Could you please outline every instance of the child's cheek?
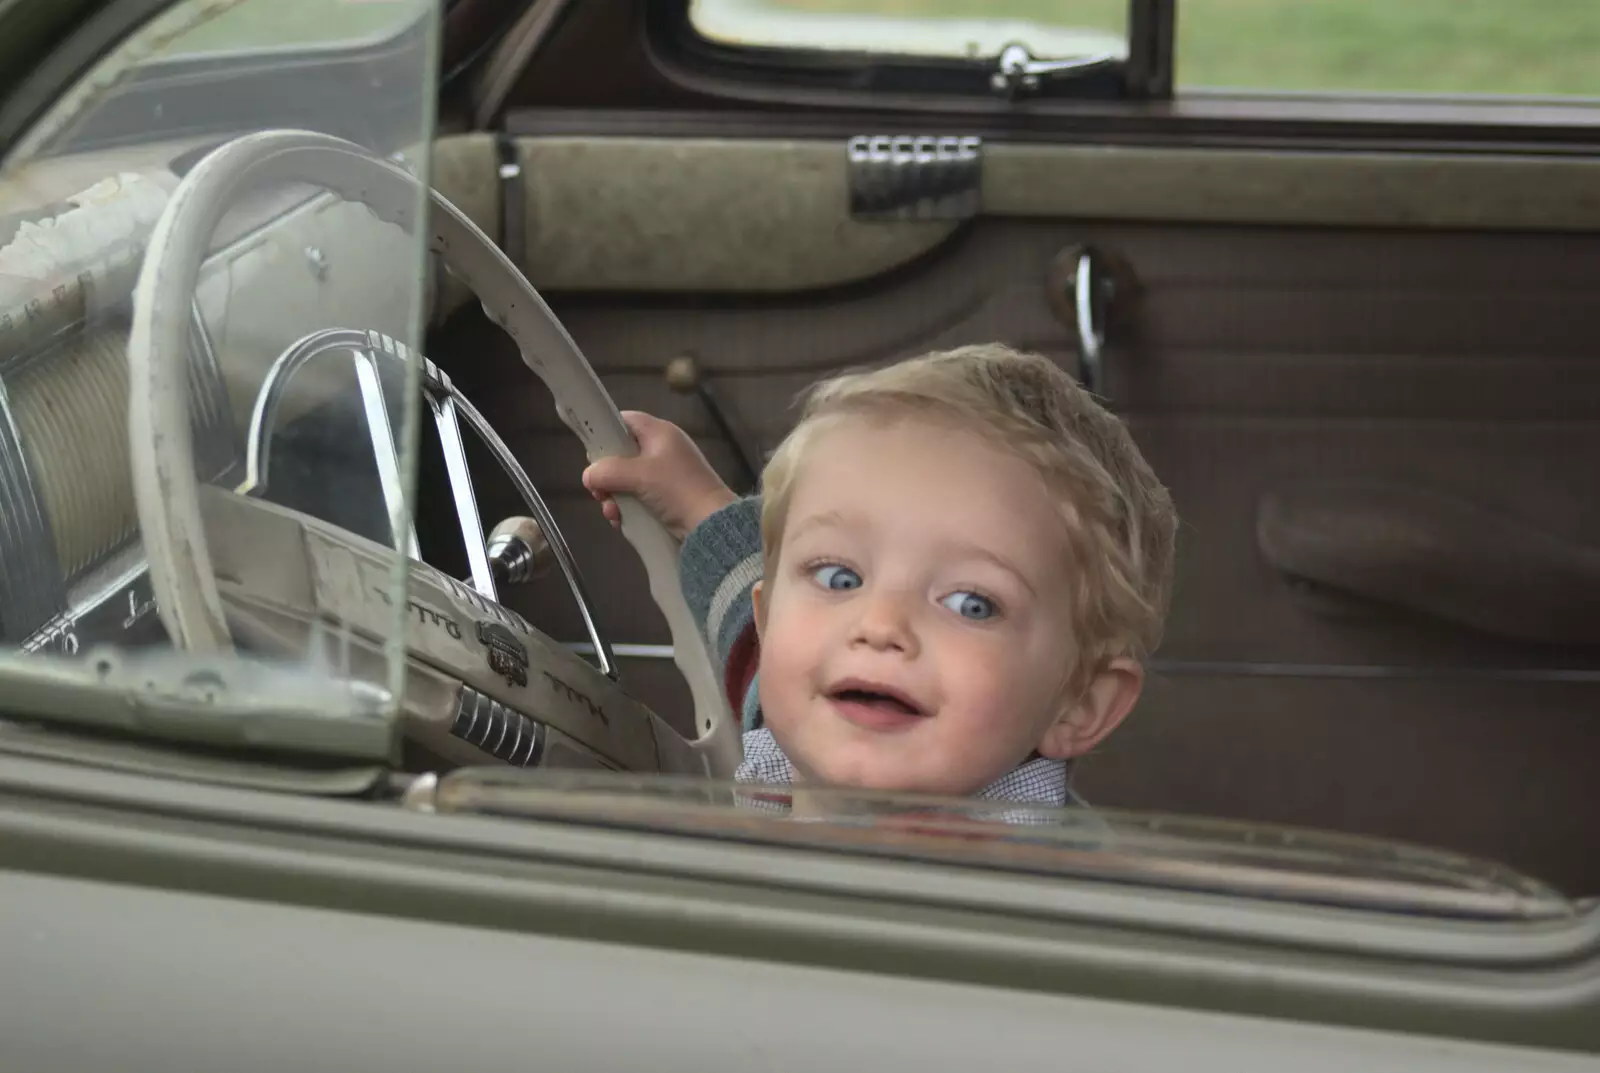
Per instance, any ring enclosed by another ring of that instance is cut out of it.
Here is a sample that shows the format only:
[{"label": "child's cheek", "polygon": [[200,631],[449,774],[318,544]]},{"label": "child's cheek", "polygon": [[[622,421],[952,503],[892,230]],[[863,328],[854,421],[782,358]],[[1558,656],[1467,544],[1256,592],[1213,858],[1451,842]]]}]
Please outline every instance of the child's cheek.
[{"label": "child's cheek", "polygon": [[803,705],[818,644],[817,631],[811,621],[803,594],[780,590],[774,592],[761,645],[759,690],[762,707],[769,724],[784,722],[797,706]]},{"label": "child's cheek", "polygon": [[992,714],[1007,711],[1021,699],[1020,683],[1027,681],[1032,669],[1026,666],[1016,640],[1006,638],[998,631],[982,633],[969,630],[962,636],[947,639],[940,647],[937,662],[947,696],[960,698],[963,708]]}]

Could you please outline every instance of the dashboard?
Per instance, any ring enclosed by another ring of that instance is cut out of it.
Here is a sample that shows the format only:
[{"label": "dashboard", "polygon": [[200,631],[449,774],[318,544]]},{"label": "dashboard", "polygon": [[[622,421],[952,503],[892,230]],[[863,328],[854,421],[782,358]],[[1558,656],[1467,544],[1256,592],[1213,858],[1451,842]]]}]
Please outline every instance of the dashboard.
[{"label": "dashboard", "polygon": [[[9,178],[0,194],[0,272],[0,516],[0,645],[70,655],[97,641],[131,647],[164,640],[140,549],[128,462],[126,341],[144,242],[195,149],[186,145],[170,165],[130,160],[126,151],[103,154],[104,175],[57,197],[49,188],[63,181],[81,183],[97,170],[94,159],[49,160]],[[363,257],[400,255],[409,239],[345,204],[305,188],[268,191],[254,197],[225,219],[195,305],[187,355],[197,476],[225,485],[239,478],[244,458],[243,434],[261,375],[298,331],[335,322],[340,304],[398,329],[413,295],[376,295],[363,286]],[[296,384],[284,417],[303,417],[342,395],[338,370],[309,370]]]}]

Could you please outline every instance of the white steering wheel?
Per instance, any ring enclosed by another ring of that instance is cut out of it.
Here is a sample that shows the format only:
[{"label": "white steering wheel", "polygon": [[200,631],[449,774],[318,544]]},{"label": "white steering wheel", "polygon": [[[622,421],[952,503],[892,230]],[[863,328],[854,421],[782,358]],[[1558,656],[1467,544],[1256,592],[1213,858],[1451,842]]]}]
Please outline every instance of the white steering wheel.
[{"label": "white steering wheel", "polygon": [[[157,608],[174,645],[194,652],[231,650],[232,642],[201,517],[190,426],[187,350],[196,285],[215,230],[230,205],[253,187],[305,182],[367,206],[380,218],[414,235],[418,204],[425,204],[427,245],[479,298],[488,316],[513,338],[526,365],[549,387],[562,420],[580,437],[590,459],[636,453],[637,446],[610,397],[577,346],[531,284],[493,242],[450,202],[399,167],[348,141],[317,133],[285,130],[247,134],[216,149],[187,173],[172,195],[151,236],[134,296],[128,355],[130,374],[129,433],[137,510]],[[678,542],[635,499],[619,497],[623,532],[645,565],[652,595],[669,624],[677,666],[691,688],[699,746],[713,772],[730,775],[741,754],[738,724],[729,710],[706,642],[699,631],[678,583]]]}]

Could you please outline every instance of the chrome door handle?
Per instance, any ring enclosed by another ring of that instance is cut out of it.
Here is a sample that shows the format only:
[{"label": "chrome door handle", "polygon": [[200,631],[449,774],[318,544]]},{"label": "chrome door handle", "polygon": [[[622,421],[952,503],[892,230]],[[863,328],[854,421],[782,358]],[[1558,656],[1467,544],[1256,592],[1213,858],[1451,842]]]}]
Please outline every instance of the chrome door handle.
[{"label": "chrome door handle", "polygon": [[1056,318],[1069,331],[1079,355],[1079,380],[1092,394],[1107,398],[1106,351],[1111,331],[1125,332],[1133,322],[1142,289],[1130,263],[1116,252],[1077,243],[1062,248],[1051,261],[1045,275],[1045,297]]},{"label": "chrome door handle", "polygon": [[1099,53],[1053,60],[1035,58],[1025,45],[1014,43],[1007,46],[999,53],[991,79],[992,88],[1013,101],[1022,95],[1040,92],[1045,82],[1069,78],[1116,64],[1121,58],[1113,53]]},{"label": "chrome door handle", "polygon": [[1103,378],[1102,354],[1105,337],[1103,320],[1097,316],[1095,261],[1092,252],[1086,251],[1079,256],[1075,274],[1074,294],[1082,379],[1084,385],[1091,393],[1099,394]]},{"label": "chrome door handle", "polygon": [[1104,376],[1104,352],[1106,341],[1106,322],[1110,304],[1116,293],[1115,278],[1106,265],[1104,258],[1091,249],[1085,248],[1078,253],[1072,274],[1073,310],[1080,361],[1080,380],[1091,393],[1103,396]]}]

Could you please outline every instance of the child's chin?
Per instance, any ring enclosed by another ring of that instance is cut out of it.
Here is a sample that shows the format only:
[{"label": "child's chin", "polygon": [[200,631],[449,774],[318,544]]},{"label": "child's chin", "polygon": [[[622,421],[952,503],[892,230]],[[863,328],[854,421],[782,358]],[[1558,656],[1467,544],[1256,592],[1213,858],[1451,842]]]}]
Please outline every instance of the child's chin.
[{"label": "child's chin", "polygon": [[923,782],[893,763],[893,758],[873,755],[877,750],[850,749],[818,759],[806,781],[829,786],[878,793],[897,793],[924,794],[938,792],[926,788]]}]

